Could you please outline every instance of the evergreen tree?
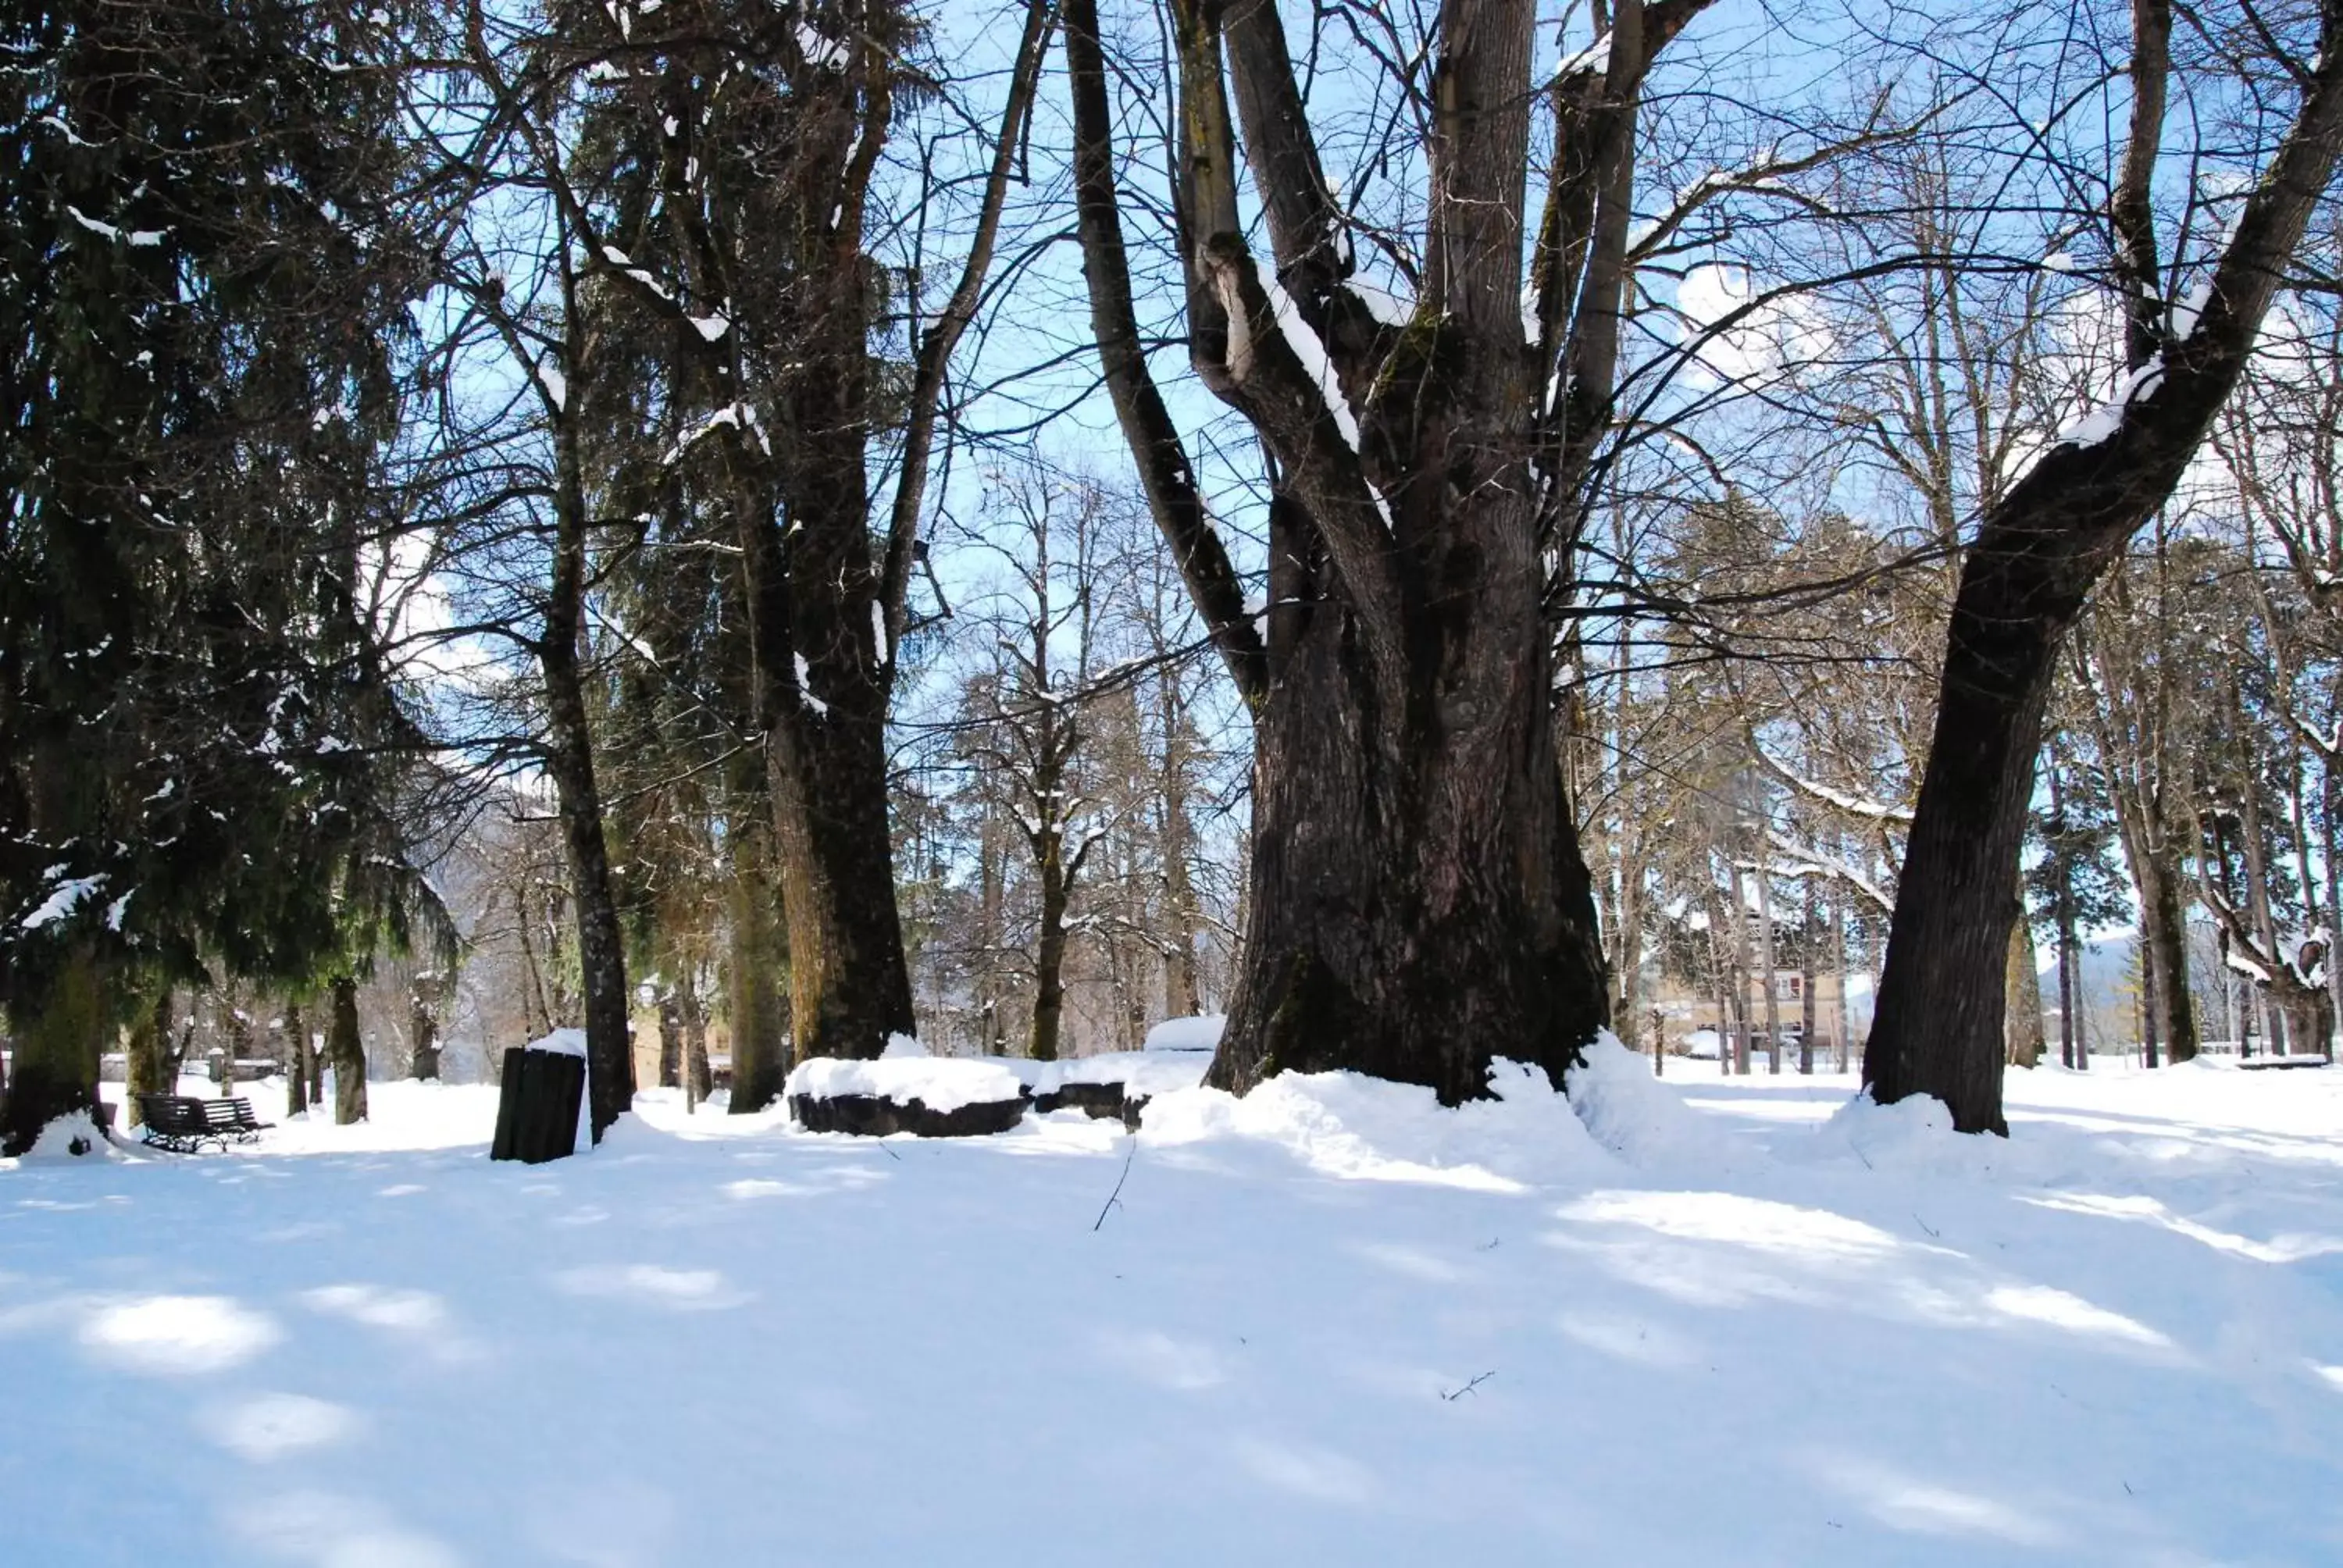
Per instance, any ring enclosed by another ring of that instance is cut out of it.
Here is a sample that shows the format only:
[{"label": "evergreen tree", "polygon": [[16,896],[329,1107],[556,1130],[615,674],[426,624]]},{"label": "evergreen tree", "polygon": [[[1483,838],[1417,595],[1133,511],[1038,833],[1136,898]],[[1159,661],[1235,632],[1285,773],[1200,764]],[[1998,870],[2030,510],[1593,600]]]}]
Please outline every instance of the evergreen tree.
[{"label": "evergreen tree", "polygon": [[21,1151],[52,1118],[94,1103],[98,1053],[143,994],[216,961],[236,975],[310,971],[359,932],[397,927],[422,895],[404,859],[393,801],[415,736],[391,689],[358,589],[363,550],[380,525],[378,452],[397,421],[394,353],[419,269],[399,224],[395,19],[380,7],[215,0],[122,5],[35,0],[0,25],[9,69],[0,75],[0,389],[11,434],[0,455],[0,975],[17,1050],[0,1147]]}]

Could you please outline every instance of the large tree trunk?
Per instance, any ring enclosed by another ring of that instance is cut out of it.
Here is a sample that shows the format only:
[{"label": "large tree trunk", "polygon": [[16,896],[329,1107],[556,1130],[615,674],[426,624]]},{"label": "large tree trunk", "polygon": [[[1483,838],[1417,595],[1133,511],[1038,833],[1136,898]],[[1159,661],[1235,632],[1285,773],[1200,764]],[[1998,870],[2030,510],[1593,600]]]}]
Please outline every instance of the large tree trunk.
[{"label": "large tree trunk", "polygon": [[[1331,599],[1272,614],[1272,641],[1291,639],[1258,727],[1250,916],[1227,1034],[1207,1081],[1240,1092],[1277,1071],[1346,1070],[1430,1085],[1445,1103],[1484,1093],[1493,1054],[1542,1065],[1557,1086],[1580,1049],[1606,1021],[1604,975],[1588,878],[1564,809],[1534,585],[1516,534],[1516,569],[1478,601],[1420,603],[1412,640],[1424,654],[1406,689],[1391,689],[1362,653],[1342,605]],[[1488,519],[1485,537],[1494,548],[1505,531],[1503,518]]]},{"label": "large tree trunk", "polygon": [[[1899,885],[1865,1078],[1881,1103],[1925,1093],[1944,1100],[1960,1131],[2006,1132],[2001,1093],[2005,960],[2026,809],[2056,652],[2090,590],[2137,528],[2167,500],[2245,365],[2279,277],[2294,255],[2343,147],[2343,0],[2322,0],[2319,55],[2306,74],[2298,115],[2261,181],[2247,194],[2191,332],[2135,331],[2129,358],[2139,378],[2103,439],[2062,439],[1986,512],[1963,568],[1947,638],[1936,719]],[[2161,132],[2164,64],[2142,33],[2134,74],[2154,76],[2153,92],[2137,91],[2125,184],[2115,196],[2118,226],[2147,178]]]},{"label": "large tree trunk", "polygon": [[95,1114],[98,1100],[99,1059],[115,1027],[104,969],[85,942],[76,942],[63,954],[56,970],[33,994],[19,996],[10,1006],[13,1058],[5,1101],[0,1101],[0,1155],[19,1156],[31,1147],[47,1123],[77,1111]]},{"label": "large tree trunk", "polygon": [[[901,13],[881,7],[866,13],[863,35],[836,69],[807,73],[795,85],[800,109],[796,156],[787,171],[785,243],[801,264],[783,320],[791,364],[777,400],[769,488],[735,508],[789,951],[792,1028],[796,1057],[876,1058],[892,1035],[916,1030],[893,877],[885,736],[893,655],[879,572],[872,563],[868,441],[878,420],[867,334],[881,284],[861,245],[865,192],[887,129],[892,65],[884,32],[901,23]],[[735,448],[746,455],[746,431],[735,430]]]},{"label": "large tree trunk", "polygon": [[333,1069],[335,1081],[335,1124],[348,1125],[367,1120],[368,1114],[367,1081],[367,1068],[360,1030],[357,981],[349,976],[336,976],[330,983],[330,1006],[326,1056]]},{"label": "large tree trunk", "polygon": [[[886,689],[873,650],[874,584],[862,533],[859,453],[853,477],[836,476],[823,504],[854,515],[854,525],[805,526],[790,535],[785,567],[775,524],[751,528],[747,548],[759,687],[768,733],[768,774],[789,963],[792,1031],[796,1057],[872,1058],[882,1052],[890,1035],[914,1032],[911,994],[895,898],[884,745]],[[842,406],[820,417],[861,424],[860,417]]]}]

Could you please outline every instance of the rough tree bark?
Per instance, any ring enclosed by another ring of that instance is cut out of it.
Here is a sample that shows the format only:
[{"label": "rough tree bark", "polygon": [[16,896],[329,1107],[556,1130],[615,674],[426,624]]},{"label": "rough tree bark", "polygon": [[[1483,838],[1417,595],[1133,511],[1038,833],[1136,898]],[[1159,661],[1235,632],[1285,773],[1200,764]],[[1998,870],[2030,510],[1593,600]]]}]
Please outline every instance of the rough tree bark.
[{"label": "rough tree bark", "polygon": [[[2343,0],[2320,0],[2318,55],[2298,74],[2303,95],[2294,121],[2261,179],[2247,196],[2192,331],[2174,331],[2166,314],[2134,310],[2129,348],[2136,382],[2105,439],[2060,443],[1987,510],[1962,569],[1948,635],[1934,734],[1902,872],[1864,1078],[1881,1103],[1925,1093],[1944,1100],[1960,1131],[2006,1132],[2002,1109],[2002,972],[2032,777],[2057,648],[2093,587],[2139,526],[2167,499],[2240,375],[2272,296],[2343,151]],[[2127,252],[2155,256],[2146,204],[2131,202],[2131,175],[2145,182],[2160,142],[2165,67],[2152,40],[2170,22],[2167,0],[2136,0],[2135,107],[2126,172],[2111,213]],[[2153,267],[2136,289],[2157,289]]]},{"label": "rough tree bark", "polygon": [[65,953],[37,995],[22,995],[10,1009],[12,1062],[5,1100],[0,1100],[0,1155],[18,1156],[29,1149],[50,1121],[78,1111],[95,1113],[100,1055],[115,1026],[103,967],[87,942],[77,942]]}]

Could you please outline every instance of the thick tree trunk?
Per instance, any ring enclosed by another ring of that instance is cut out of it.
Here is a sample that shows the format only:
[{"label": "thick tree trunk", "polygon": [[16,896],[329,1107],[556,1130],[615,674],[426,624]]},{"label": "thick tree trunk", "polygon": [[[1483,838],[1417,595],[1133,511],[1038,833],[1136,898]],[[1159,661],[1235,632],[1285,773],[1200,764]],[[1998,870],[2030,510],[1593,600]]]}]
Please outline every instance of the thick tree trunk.
[{"label": "thick tree trunk", "polygon": [[[895,897],[883,736],[886,704],[883,649],[874,649],[874,587],[862,526],[859,445],[853,475],[831,474],[821,508],[852,510],[852,527],[809,522],[790,534],[785,564],[777,526],[769,519],[745,530],[744,550],[760,703],[767,727],[768,777],[788,953],[794,1055],[868,1059],[881,1053],[890,1035],[914,1033],[911,995]],[[860,422],[850,408],[836,406],[823,417]]]},{"label": "thick tree trunk", "polygon": [[64,955],[56,970],[35,995],[19,997],[10,1007],[13,1060],[5,1100],[0,1101],[0,1155],[19,1156],[31,1147],[47,1123],[77,1111],[96,1114],[100,1057],[115,1026],[104,968],[85,943],[76,943]]},{"label": "thick tree trunk", "polygon": [[1362,652],[1342,604],[1331,599],[1272,614],[1272,643],[1290,638],[1258,728],[1250,912],[1227,1035],[1206,1081],[1241,1092],[1278,1071],[1345,1070],[1431,1086],[1446,1104],[1484,1093],[1493,1055],[1540,1065],[1556,1085],[1606,1018],[1607,987],[1590,884],[1564,807],[1549,709],[1544,639],[1536,628],[1534,576],[1525,569],[1477,604],[1425,595],[1412,639],[1423,655],[1411,690],[1388,689]]},{"label": "thick tree trunk", "polygon": [[125,1111],[126,1127],[142,1123],[139,1095],[176,1093],[176,1071],[170,1049],[173,1020],[170,988],[161,985],[149,1006],[134,1023],[127,1039],[126,1055]]},{"label": "thick tree trunk", "polygon": [[[761,809],[740,810],[729,828],[730,875],[726,888],[729,949],[727,966],[732,1061],[731,1113],[745,1114],[761,1111],[779,1097],[791,1064],[789,1009],[783,983],[795,957],[788,949],[772,862],[772,830]],[[740,791],[735,799],[754,806],[753,796]]]},{"label": "thick tree trunk", "polygon": [[[2036,585],[2004,556],[1988,556],[1983,539],[1966,565],[1954,613],[1932,748],[1902,869],[1874,1026],[1865,1056],[1865,1079],[1881,1104],[1926,1093],[1946,1101],[1959,1131],[2006,1132],[2001,1105],[2006,960],[2024,821],[2056,643],[2074,610],[2054,618],[2035,608]],[[1979,569],[1989,560],[2002,563],[1999,572]]]},{"label": "thick tree trunk", "polygon": [[326,1055],[333,1069],[335,1082],[335,1124],[347,1125],[367,1120],[367,1061],[360,1031],[357,981],[349,976],[337,976],[330,983],[330,1008]]}]

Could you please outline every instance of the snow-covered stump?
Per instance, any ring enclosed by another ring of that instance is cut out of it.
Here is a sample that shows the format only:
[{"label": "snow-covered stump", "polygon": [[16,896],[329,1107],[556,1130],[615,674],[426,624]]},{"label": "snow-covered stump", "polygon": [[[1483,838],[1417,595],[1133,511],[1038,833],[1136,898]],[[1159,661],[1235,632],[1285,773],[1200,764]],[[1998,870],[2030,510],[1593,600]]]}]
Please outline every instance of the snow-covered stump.
[{"label": "snow-covered stump", "polygon": [[582,1030],[560,1030],[528,1046],[509,1048],[505,1051],[497,1122],[489,1158],[538,1163],[574,1154],[587,1077]]},{"label": "snow-covered stump", "polygon": [[792,1116],[809,1131],[880,1137],[903,1131],[924,1137],[977,1137],[1013,1129],[1029,1108],[1040,1113],[1075,1110],[1093,1118],[1117,1120],[1135,1131],[1146,1104],[1156,1095],[1196,1087],[1209,1066],[1221,1020],[1172,1020],[1150,1034],[1147,1050],[1060,1060],[928,1057],[913,1040],[899,1036],[879,1060],[859,1060],[817,1058],[799,1064],[788,1078],[783,1093]]},{"label": "snow-covered stump", "polygon": [[1151,1030],[1143,1051],[1103,1054],[1041,1065],[1029,1082],[1035,1111],[1044,1113],[1062,1109],[1080,1111],[1093,1118],[1119,1120],[1136,1131],[1147,1103],[1157,1095],[1197,1087],[1210,1065],[1222,1020],[1215,1018],[1170,1020]]},{"label": "snow-covered stump", "polygon": [[900,1102],[878,1095],[843,1094],[789,1096],[789,1111],[807,1131],[880,1137],[903,1132],[931,1138],[974,1137],[1009,1131],[1021,1120],[1027,1107],[1023,1099],[972,1103],[940,1111],[917,1097]]},{"label": "snow-covered stump", "polygon": [[870,1061],[818,1058],[800,1062],[789,1074],[783,1091],[792,1116],[808,1130],[878,1137],[903,1131],[924,1137],[969,1137],[1004,1131],[1017,1125],[1028,1107],[1028,1091],[1017,1074],[1000,1062],[980,1059],[931,1058],[919,1053],[916,1044],[899,1037],[887,1056]]}]

